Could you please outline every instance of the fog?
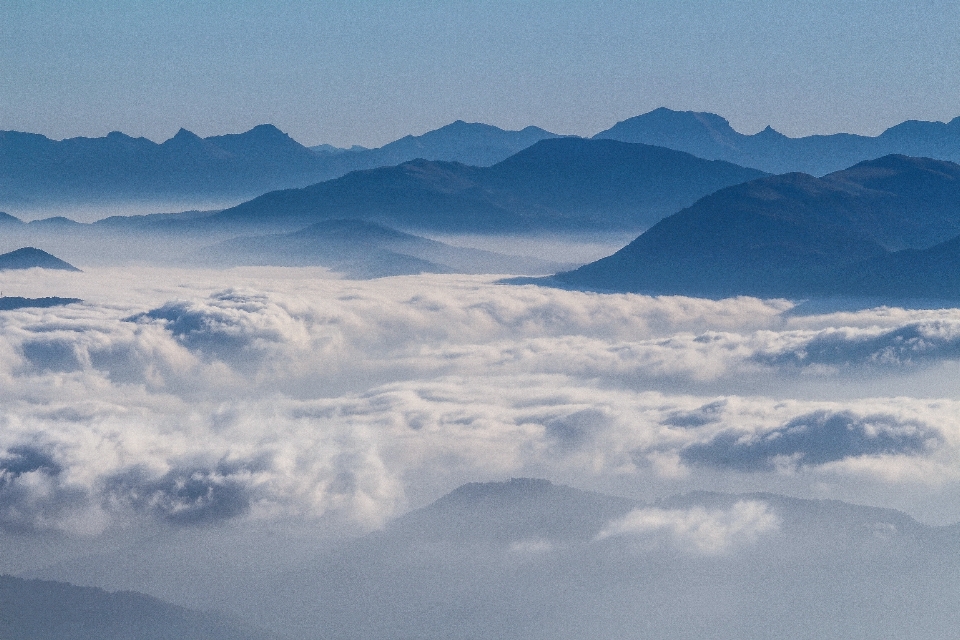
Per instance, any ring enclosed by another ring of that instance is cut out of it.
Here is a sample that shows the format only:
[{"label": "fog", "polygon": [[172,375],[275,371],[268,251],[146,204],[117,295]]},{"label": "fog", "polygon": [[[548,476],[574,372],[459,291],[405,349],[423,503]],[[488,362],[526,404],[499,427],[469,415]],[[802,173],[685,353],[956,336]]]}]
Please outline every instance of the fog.
[{"label": "fog", "polygon": [[[498,276],[428,275],[351,282],[321,269],[265,268],[198,270],[155,267],[88,267],[81,273],[31,270],[0,275],[4,295],[80,297],[83,304],[0,313],[0,398],[4,406],[0,436],[0,569],[140,589],[190,605],[236,607],[239,584],[224,585],[224,572],[277,572],[327,544],[375,530],[467,483],[531,476],[645,502],[694,490],[774,493],[899,509],[930,525],[960,521],[960,309],[885,308],[800,314],[792,301],[609,295],[497,284]],[[640,507],[608,521],[594,544],[634,536],[660,548],[719,555],[777,533],[782,515],[761,500],[748,498],[726,507]],[[69,565],[93,551],[126,554],[127,561]],[[515,553],[537,554],[555,543],[535,538],[513,542]]]}]

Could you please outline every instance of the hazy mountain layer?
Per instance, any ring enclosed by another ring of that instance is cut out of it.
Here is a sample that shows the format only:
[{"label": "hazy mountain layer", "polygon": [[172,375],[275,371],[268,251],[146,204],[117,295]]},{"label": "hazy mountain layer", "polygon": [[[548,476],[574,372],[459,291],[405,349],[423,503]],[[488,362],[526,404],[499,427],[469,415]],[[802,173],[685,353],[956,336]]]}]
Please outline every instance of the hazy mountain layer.
[{"label": "hazy mountain layer", "polygon": [[749,295],[771,296],[856,295],[911,297],[957,297],[960,293],[955,268],[960,262],[960,245],[946,241],[960,234],[960,166],[952,163],[890,155],[819,179],[802,173],[775,176],[724,189],[667,218],[615,254],[571,272],[556,275],[556,280],[570,286],[612,290],[712,296]]},{"label": "hazy mountain layer", "polygon": [[549,230],[641,229],[716,189],[760,177],[762,173],[719,161],[706,161],[681,152],[661,148],[603,140],[564,138],[542,141],[487,169],[454,163],[415,161],[392,167],[360,172],[302,189],[273,192],[207,218],[208,224],[301,226],[330,218],[362,218],[401,228],[456,232],[503,232]]},{"label": "hazy mountain layer", "polygon": [[97,588],[73,586],[65,583],[24,579],[0,575],[0,636],[6,640],[265,640],[278,638],[272,634],[247,628],[221,616],[189,610],[134,592],[110,593]]},{"label": "hazy mountain layer", "polygon": [[960,117],[948,122],[907,121],[888,129],[878,136],[873,137],[843,133],[790,138],[769,127],[754,135],[744,135],[734,130],[726,119],[712,113],[680,112],[660,108],[648,113],[624,120],[593,137],[600,139],[611,139],[662,146],[687,152],[702,158],[720,159],[774,173],[803,172],[820,176],[849,166],[858,162],[892,154],[899,154],[960,162]]},{"label": "hazy mountain layer", "polygon": [[267,586],[263,596],[277,626],[306,639],[313,628],[329,638],[591,638],[628,637],[638,630],[657,638],[855,638],[894,637],[933,638],[950,630],[959,617],[947,603],[960,583],[960,529],[923,526],[900,512],[829,501],[799,500],[768,494],[731,495],[699,493],[646,504],[550,484],[543,480],[515,479],[508,482],[466,485],[427,507],[400,518],[381,531],[314,560]]},{"label": "hazy mountain layer", "polygon": [[202,249],[196,256],[202,263],[224,265],[323,266],[351,277],[377,277],[426,273],[506,273],[533,274],[555,272],[557,263],[453,246],[391,229],[377,224],[354,219],[322,221],[294,233],[236,237]]}]

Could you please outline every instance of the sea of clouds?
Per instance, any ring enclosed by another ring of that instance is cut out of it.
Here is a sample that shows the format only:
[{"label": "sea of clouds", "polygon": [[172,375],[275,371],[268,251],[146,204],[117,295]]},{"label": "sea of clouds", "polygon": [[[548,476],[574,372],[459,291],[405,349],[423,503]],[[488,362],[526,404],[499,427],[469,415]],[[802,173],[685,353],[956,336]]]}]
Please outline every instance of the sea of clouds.
[{"label": "sea of clouds", "polygon": [[[219,271],[126,267],[89,269],[83,273],[7,272],[1,277],[4,295],[81,297],[83,304],[0,313],[0,532],[8,539],[52,532],[90,538],[133,527],[197,528],[277,522],[325,522],[345,531],[368,531],[467,482],[531,476],[647,500],[687,490],[767,491],[900,508],[931,523],[960,521],[960,311],[891,308],[809,313],[787,301],[744,298],[721,300],[600,294],[497,284],[495,277],[441,275],[349,281],[317,269],[246,268]],[[705,552],[719,552],[739,535],[748,539],[776,527],[776,517],[760,502],[744,501],[728,512],[640,510],[606,527],[604,537],[663,530]]]}]

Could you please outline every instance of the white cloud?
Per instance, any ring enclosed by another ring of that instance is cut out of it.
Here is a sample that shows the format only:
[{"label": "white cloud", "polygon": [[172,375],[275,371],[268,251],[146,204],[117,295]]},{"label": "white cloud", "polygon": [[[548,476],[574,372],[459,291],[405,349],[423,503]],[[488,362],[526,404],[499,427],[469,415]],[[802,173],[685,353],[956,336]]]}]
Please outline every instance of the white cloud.
[{"label": "white cloud", "polygon": [[765,502],[754,500],[741,500],[726,510],[718,509],[709,510],[702,507],[683,509],[642,508],[633,510],[621,518],[611,522],[598,534],[597,539],[628,536],[638,538],[649,544],[660,544],[665,542],[683,551],[705,554],[716,554],[724,552],[737,545],[750,544],[762,535],[777,532],[781,520]]},{"label": "white cloud", "polygon": [[[317,269],[242,269],[223,271],[131,268],[89,270],[82,274],[4,273],[5,294],[81,296],[84,305],[0,313],[0,458],[12,460],[24,446],[51,460],[49,466],[6,475],[0,491],[0,527],[10,530],[55,529],[91,532],[133,519],[202,527],[225,521],[334,518],[368,528],[466,481],[530,475],[637,495],[708,487],[787,491],[902,506],[960,484],[960,402],[956,400],[960,310],[878,310],[810,316],[794,315],[785,301],[721,300],[595,294],[493,284],[481,277],[429,276],[346,282]],[[920,381],[931,370],[950,393],[891,398],[869,390],[876,381]],[[758,445],[794,433],[830,435],[853,427],[860,440],[817,457],[809,439],[794,435],[789,451]],[[752,468],[721,463],[733,454],[754,456]],[[857,385],[868,391],[855,398],[844,398],[844,389]],[[897,446],[877,446],[876,427]],[[946,510],[960,516],[956,499]],[[811,392],[810,379],[824,381]]]}]

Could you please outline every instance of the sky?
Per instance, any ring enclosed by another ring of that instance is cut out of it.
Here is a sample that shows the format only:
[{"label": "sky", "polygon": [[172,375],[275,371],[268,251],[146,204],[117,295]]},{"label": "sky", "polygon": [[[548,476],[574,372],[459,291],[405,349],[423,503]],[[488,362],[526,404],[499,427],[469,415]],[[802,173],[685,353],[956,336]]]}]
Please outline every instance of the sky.
[{"label": "sky", "polygon": [[719,113],[741,132],[753,133],[768,125],[790,136],[843,132],[873,135],[905,119],[950,120],[960,113],[960,5],[950,1],[807,0],[785,3],[762,0],[580,1],[435,1],[359,2],[294,0],[282,3],[235,0],[207,2],[63,0],[55,5],[21,0],[0,1],[0,130],[31,131],[52,137],[101,136],[113,130],[162,142],[182,127],[204,136],[243,131],[261,123],[272,123],[305,144],[378,146],[408,134],[419,134],[461,118],[514,129],[534,124],[558,133],[591,135],[623,119],[661,107]]}]

